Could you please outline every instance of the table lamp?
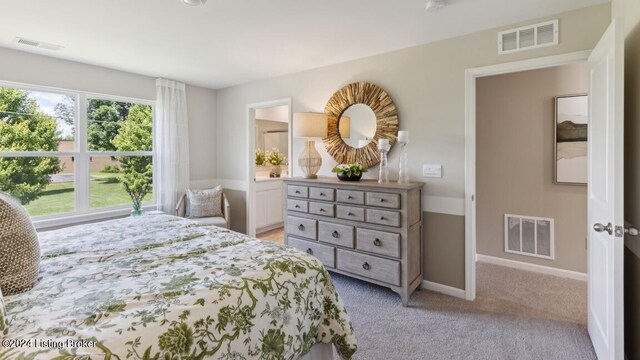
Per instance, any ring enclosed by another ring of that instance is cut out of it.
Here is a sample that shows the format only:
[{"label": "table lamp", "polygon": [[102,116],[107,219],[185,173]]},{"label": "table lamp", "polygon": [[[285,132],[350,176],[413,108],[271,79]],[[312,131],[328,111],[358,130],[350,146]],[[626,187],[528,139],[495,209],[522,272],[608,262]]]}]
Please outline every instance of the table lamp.
[{"label": "table lamp", "polygon": [[299,157],[298,164],[304,174],[304,178],[313,179],[317,178],[317,173],[320,168],[322,163],[322,159],[315,147],[315,142],[312,138],[321,137],[327,137],[327,127],[328,123],[326,114],[322,113],[295,113],[293,116],[293,137],[300,138],[307,138],[304,148]]}]

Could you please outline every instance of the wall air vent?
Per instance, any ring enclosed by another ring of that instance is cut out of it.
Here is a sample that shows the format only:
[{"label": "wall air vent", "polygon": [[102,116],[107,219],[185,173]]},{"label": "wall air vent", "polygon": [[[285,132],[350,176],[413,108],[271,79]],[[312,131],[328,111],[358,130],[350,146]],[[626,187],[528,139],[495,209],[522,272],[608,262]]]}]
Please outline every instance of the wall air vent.
[{"label": "wall air vent", "polygon": [[505,236],[505,252],[537,257],[548,259],[554,259],[554,219],[505,214],[504,232]]},{"label": "wall air vent", "polygon": [[498,33],[498,54],[504,54],[548,46],[557,45],[559,40],[558,19],[551,21],[504,31]]},{"label": "wall air vent", "polygon": [[64,47],[57,45],[38,41],[24,38],[20,37],[16,37],[15,42],[19,44],[48,50],[58,51]]}]

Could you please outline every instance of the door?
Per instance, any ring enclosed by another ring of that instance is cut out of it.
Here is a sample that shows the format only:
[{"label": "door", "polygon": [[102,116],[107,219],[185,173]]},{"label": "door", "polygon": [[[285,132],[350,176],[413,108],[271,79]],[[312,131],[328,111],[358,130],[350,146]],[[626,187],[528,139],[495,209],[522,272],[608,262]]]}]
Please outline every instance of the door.
[{"label": "door", "polygon": [[623,180],[623,80],[624,39],[620,20],[614,20],[594,49],[589,59],[591,79],[590,92],[590,121],[588,129],[589,178],[588,185],[588,272],[589,281],[588,304],[588,330],[599,360],[623,359],[623,251],[624,247]]}]

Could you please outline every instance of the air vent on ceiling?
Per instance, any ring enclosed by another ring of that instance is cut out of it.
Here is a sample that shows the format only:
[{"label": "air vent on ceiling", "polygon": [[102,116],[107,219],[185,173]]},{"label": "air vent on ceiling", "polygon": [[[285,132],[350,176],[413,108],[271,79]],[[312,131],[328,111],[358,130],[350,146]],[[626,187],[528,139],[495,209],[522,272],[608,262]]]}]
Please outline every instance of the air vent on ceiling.
[{"label": "air vent on ceiling", "polygon": [[505,214],[504,232],[505,236],[505,252],[537,257],[548,259],[554,259],[554,219]]},{"label": "air vent on ceiling", "polygon": [[38,41],[24,38],[20,37],[16,37],[15,42],[22,45],[30,46],[43,49],[56,51],[61,49],[64,47],[57,45]]},{"label": "air vent on ceiling", "polygon": [[558,26],[558,19],[551,21],[504,31],[498,33],[498,53],[502,54],[554,45],[558,44],[559,33]]}]

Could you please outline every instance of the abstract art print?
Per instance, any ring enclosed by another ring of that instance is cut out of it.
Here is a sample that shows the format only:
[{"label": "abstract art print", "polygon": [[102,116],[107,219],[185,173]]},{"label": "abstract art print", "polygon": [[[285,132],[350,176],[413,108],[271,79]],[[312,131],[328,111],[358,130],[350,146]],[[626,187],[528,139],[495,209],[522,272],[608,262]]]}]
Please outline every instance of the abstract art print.
[{"label": "abstract art print", "polygon": [[555,122],[555,182],[561,184],[587,184],[587,178],[588,174],[587,169],[587,145],[588,121],[589,117],[588,96],[584,94],[579,95],[561,96],[555,98],[556,113]]}]

